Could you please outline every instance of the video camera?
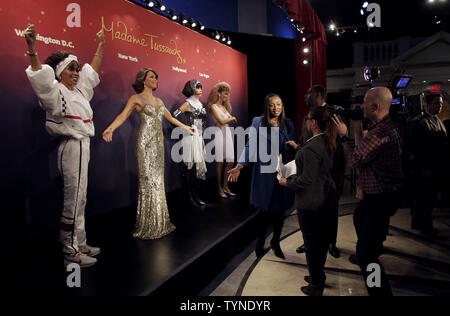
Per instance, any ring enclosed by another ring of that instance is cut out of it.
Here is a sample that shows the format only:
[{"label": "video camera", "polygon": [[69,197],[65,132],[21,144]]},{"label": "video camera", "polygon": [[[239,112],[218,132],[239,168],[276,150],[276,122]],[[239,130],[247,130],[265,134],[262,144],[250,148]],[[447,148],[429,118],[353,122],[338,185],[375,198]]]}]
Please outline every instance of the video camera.
[{"label": "video camera", "polygon": [[[408,75],[396,75],[391,81],[391,85],[388,87],[391,91],[393,95],[393,99],[390,114],[394,120],[404,120],[408,113],[406,109],[407,100],[406,97],[400,94],[398,90],[407,88],[411,82],[413,77]],[[344,118],[357,121],[364,120],[364,115],[363,110],[359,105],[355,108],[348,108],[338,107],[335,111],[336,114]],[[358,88],[365,87],[374,88],[373,82],[381,77],[381,71],[379,67],[370,68],[366,67],[364,69],[364,78],[368,83],[357,85]],[[361,104],[364,102],[363,97],[357,97],[354,103]]]}]

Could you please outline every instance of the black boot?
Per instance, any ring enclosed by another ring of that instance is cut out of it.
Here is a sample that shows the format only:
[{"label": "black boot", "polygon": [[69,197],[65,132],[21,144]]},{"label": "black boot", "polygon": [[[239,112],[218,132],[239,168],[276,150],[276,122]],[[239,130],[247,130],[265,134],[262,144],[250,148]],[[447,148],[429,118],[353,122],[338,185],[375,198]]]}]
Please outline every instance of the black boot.
[{"label": "black boot", "polygon": [[281,249],[279,242],[277,242],[271,241],[271,246],[273,250],[275,255],[280,258],[284,260],[285,258],[284,254]]},{"label": "black boot", "polygon": [[256,257],[258,258],[262,257],[265,253],[264,245],[265,243],[265,230],[264,232],[260,232],[258,240],[256,244],[255,251]]},{"label": "black boot", "polygon": [[195,198],[195,196],[191,189],[191,188],[188,187],[189,201],[192,206],[196,208],[200,208],[200,205]]},{"label": "black boot", "polygon": [[335,258],[339,258],[340,256],[340,252],[338,248],[337,248],[335,244],[331,244],[329,248],[329,251],[330,255],[334,257]]},{"label": "black boot", "polygon": [[311,284],[307,285],[309,286],[301,287],[301,291],[305,294],[309,296],[323,296],[323,292],[324,288],[322,285],[318,286],[315,286]]},{"label": "black boot", "polygon": [[306,249],[305,251],[305,246],[304,244],[300,246],[296,249],[297,254],[298,253],[305,253]]}]

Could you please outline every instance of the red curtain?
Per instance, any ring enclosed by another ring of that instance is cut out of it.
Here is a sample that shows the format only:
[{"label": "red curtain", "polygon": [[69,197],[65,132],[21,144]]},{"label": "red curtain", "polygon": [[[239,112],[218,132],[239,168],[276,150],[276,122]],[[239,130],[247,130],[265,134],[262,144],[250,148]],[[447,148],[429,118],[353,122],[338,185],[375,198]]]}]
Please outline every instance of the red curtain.
[{"label": "red curtain", "polygon": [[[297,135],[298,139],[300,138],[304,116],[308,113],[309,109],[305,101],[305,96],[309,88],[313,85],[319,84],[326,87],[326,55],[327,41],[325,29],[323,24],[310,4],[309,0],[277,0],[276,4],[283,4],[292,19],[298,22],[302,27],[306,27],[304,34],[299,36],[295,40],[296,72],[297,76],[296,80],[297,84],[297,115],[296,119]],[[305,48],[309,48],[310,52],[305,54],[304,51]],[[308,64],[304,65],[304,60],[308,60]],[[307,41],[303,42],[304,37]]]}]

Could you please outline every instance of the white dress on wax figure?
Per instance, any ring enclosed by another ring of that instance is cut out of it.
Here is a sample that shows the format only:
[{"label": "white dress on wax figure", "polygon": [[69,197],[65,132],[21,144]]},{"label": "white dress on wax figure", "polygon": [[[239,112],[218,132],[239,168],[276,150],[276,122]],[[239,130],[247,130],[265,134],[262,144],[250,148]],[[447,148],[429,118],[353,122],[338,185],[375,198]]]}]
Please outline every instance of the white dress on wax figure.
[{"label": "white dress on wax figure", "polygon": [[193,127],[195,134],[183,137],[183,148],[188,149],[187,153],[184,153],[184,160],[189,170],[193,168],[194,164],[196,165],[196,177],[199,179],[205,180],[207,170],[205,158],[206,153],[205,148],[205,144],[203,138],[203,125],[206,119],[206,110],[200,101],[193,96],[186,100],[190,105],[188,120],[190,121],[187,123]]},{"label": "white dress on wax figure", "polygon": [[[100,82],[98,74],[89,64],[85,64],[79,74],[79,80],[73,91],[55,79],[55,71],[49,65],[43,64],[41,69],[34,72],[30,66],[26,69],[26,73],[33,88],[39,99],[39,104],[46,112],[46,130],[52,135],[63,136],[58,151],[58,169],[63,179],[64,185],[64,202],[60,230],[60,239],[66,259],[75,256],[80,253],[88,254],[94,249],[86,244],[85,220],[85,209],[87,194],[88,172],[88,166],[90,158],[90,137],[94,137],[95,131],[93,120],[93,113],[90,102],[94,94],[93,90]],[[71,55],[64,61],[77,61],[76,57]],[[57,69],[58,77],[62,71]]]},{"label": "white dress on wax figure", "polygon": [[[229,124],[223,124],[220,128],[216,126],[215,136],[214,140],[215,144],[215,154],[217,162],[234,162],[234,149],[233,138]],[[230,113],[226,110],[221,109],[220,107],[215,104],[213,106],[215,107],[218,113],[222,119],[226,120],[232,117]]]}]

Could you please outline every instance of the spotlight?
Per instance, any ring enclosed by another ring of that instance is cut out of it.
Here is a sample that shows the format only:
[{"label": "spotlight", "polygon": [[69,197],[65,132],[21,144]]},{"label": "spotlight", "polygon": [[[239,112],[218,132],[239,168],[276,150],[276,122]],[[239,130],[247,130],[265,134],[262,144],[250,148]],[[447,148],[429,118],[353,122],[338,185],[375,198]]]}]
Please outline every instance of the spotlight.
[{"label": "spotlight", "polygon": [[232,42],[229,36],[227,38],[227,44],[230,45],[232,44]]},{"label": "spotlight", "polygon": [[197,24],[194,20],[193,18],[189,18],[188,22],[192,28],[194,28],[198,25]]},{"label": "spotlight", "polygon": [[365,67],[364,70],[364,79],[367,81],[372,81],[377,79],[381,77],[381,72],[380,68],[376,67],[372,68]]},{"label": "spotlight", "polygon": [[303,60],[303,64],[306,65],[310,64],[309,63],[309,61],[307,60]]},{"label": "spotlight", "polygon": [[172,20],[174,21],[178,20],[178,17],[175,12],[174,9],[170,9],[167,11],[169,15],[170,15]]},{"label": "spotlight", "polygon": [[162,0],[156,0],[156,7],[160,9],[161,11],[165,11],[166,10],[166,6],[162,3]]},{"label": "spotlight", "polygon": [[223,33],[221,34],[222,40],[222,42],[226,42],[227,40],[227,39]]},{"label": "spotlight", "polygon": [[189,22],[188,21],[185,17],[184,13],[180,13],[179,16],[179,18],[182,24],[185,25]]},{"label": "spotlight", "polygon": [[369,4],[368,2],[364,2],[360,11],[360,14],[363,16],[366,12],[367,7],[368,9]]},{"label": "spotlight", "polygon": [[329,28],[331,31],[335,31],[336,30],[336,26],[333,22],[332,24],[330,24]]},{"label": "spotlight", "polygon": [[153,1],[149,1],[148,6],[148,7],[153,8],[155,6],[155,2]]},{"label": "spotlight", "polygon": [[302,42],[306,42],[307,41],[306,37],[303,37],[302,40]]},{"label": "spotlight", "polygon": [[309,53],[310,51],[310,49],[308,48],[304,48],[303,51],[305,54]]},{"label": "spotlight", "polygon": [[201,31],[205,30],[205,26],[199,21],[197,21],[197,25],[198,25]]},{"label": "spotlight", "polygon": [[214,35],[216,40],[220,40],[221,37],[218,31],[216,31]]}]

